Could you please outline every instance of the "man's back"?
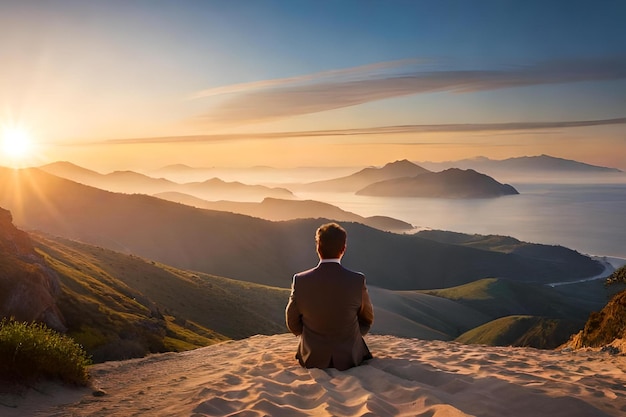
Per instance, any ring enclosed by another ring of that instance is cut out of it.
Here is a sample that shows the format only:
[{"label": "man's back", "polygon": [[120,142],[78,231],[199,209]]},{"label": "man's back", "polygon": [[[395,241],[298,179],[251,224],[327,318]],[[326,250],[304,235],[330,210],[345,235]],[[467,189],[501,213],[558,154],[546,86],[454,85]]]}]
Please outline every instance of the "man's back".
[{"label": "man's back", "polygon": [[319,334],[328,335],[352,334],[354,330],[358,330],[357,314],[361,306],[362,300],[362,288],[364,284],[364,276],[346,269],[337,263],[322,263],[318,267],[295,276],[298,290],[297,299],[300,312],[302,316],[303,324],[311,330]]},{"label": "man's back", "polygon": [[294,334],[301,335],[297,356],[303,366],[321,368],[334,367],[338,369],[345,369],[360,364],[363,360],[372,357],[362,337],[369,329],[373,321],[373,312],[367,291],[363,274],[357,273],[344,268],[337,262],[322,262],[315,268],[295,275],[289,303],[286,310],[287,325]]}]

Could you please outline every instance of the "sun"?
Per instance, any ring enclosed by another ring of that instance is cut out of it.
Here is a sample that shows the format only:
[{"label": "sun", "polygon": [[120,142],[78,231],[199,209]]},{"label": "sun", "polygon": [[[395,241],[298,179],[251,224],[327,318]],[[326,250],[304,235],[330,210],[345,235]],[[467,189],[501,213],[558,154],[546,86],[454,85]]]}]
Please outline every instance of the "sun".
[{"label": "sun", "polygon": [[4,154],[12,159],[21,159],[28,156],[32,148],[32,137],[26,129],[18,127],[11,127],[9,128],[4,128],[2,132],[2,150]]}]

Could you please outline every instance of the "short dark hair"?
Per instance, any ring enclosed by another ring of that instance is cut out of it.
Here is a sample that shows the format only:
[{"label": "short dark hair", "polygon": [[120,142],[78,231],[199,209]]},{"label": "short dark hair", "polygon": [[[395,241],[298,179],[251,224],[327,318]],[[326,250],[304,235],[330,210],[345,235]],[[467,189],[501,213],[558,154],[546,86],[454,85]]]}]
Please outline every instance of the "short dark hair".
[{"label": "short dark hair", "polygon": [[341,255],[345,248],[347,239],[347,234],[344,228],[336,223],[328,223],[321,226],[317,229],[315,239],[316,237],[317,249],[319,254],[322,259],[338,258]]}]

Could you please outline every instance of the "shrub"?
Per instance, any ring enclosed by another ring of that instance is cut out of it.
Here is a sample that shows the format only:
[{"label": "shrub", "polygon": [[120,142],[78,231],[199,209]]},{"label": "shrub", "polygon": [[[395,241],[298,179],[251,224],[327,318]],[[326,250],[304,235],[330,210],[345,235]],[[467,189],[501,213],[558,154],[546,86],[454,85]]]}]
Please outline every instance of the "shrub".
[{"label": "shrub", "polygon": [[4,376],[15,382],[23,382],[40,378],[55,378],[71,384],[86,385],[88,380],[87,368],[91,361],[82,347],[69,337],[58,333],[39,323],[24,323],[4,318],[0,323],[0,375]]},{"label": "shrub", "polygon": [[625,283],[626,285],[626,265],[624,265],[616,270],[605,280],[605,284],[606,286],[611,285],[618,283]]}]

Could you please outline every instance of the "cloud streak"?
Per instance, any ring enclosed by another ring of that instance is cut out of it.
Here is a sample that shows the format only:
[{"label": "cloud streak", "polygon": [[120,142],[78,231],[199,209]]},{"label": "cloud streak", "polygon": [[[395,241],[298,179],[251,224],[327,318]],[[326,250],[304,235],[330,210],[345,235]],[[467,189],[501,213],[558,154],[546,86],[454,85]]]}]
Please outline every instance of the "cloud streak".
[{"label": "cloud streak", "polygon": [[330,78],[334,78],[339,79],[343,78],[348,79],[360,76],[375,75],[378,71],[405,66],[409,64],[414,64],[419,61],[415,59],[393,61],[383,62],[342,69],[331,70],[291,77],[250,82],[217,87],[202,90],[192,94],[189,99],[198,99],[221,95],[240,93],[248,93],[252,91],[305,83]]},{"label": "cloud streak", "polygon": [[107,140],[103,143],[110,144],[175,143],[214,142],[261,139],[306,138],[336,136],[353,136],[383,134],[389,135],[395,134],[444,132],[454,133],[465,132],[493,132],[532,131],[537,130],[584,127],[609,125],[626,124],[626,117],[609,119],[577,121],[531,122],[490,123],[474,124],[448,124],[426,125],[404,125],[364,128],[306,131],[248,133],[216,134],[173,137],[161,137],[118,139]]},{"label": "cloud streak", "polygon": [[[373,69],[383,69],[402,65],[406,61],[397,61],[297,77],[263,81],[216,88],[197,93],[195,97],[205,97],[227,93],[231,94],[209,112],[196,118],[196,122],[211,124],[232,124],[269,121],[353,106],[379,100],[431,92],[442,92],[465,93],[526,86],[626,79],[626,56],[601,59],[552,61],[497,70],[412,71],[401,74],[370,74]],[[326,80],[335,76],[349,76],[347,79]]]}]

